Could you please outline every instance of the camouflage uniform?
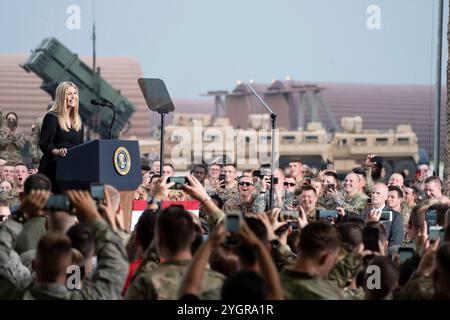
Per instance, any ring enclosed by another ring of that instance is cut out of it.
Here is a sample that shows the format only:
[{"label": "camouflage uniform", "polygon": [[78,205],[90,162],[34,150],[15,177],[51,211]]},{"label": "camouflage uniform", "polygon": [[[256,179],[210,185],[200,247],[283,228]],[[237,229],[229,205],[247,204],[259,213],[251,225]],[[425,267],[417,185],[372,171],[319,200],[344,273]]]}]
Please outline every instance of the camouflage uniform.
[{"label": "camouflage uniform", "polygon": [[[180,287],[182,279],[191,261],[189,260],[183,260],[179,261],[169,261],[162,264],[152,271],[141,274],[133,280],[124,298],[132,300],[173,300],[178,299],[178,291]],[[204,276],[199,297],[204,300],[216,300],[220,299],[220,293],[225,277],[221,274],[213,270],[207,269]]]},{"label": "camouflage uniform", "polygon": [[333,281],[341,288],[347,287],[352,281],[356,276],[358,272],[362,269],[362,260],[358,258],[355,254],[348,252],[344,250],[344,256],[340,259],[329,273],[327,277],[328,280]]},{"label": "camouflage uniform", "polygon": [[332,282],[320,276],[297,271],[290,269],[284,269],[280,274],[280,278],[284,293],[285,298],[291,300],[345,300],[350,299],[350,296],[343,290],[338,287]]},{"label": "camouflage uniform", "polygon": [[41,129],[42,125],[43,118],[41,115],[36,121],[34,125],[34,129],[32,130],[31,139],[31,146],[30,151],[32,158],[32,162],[35,164],[39,164],[41,158],[43,154],[42,153],[39,146],[39,142]]},{"label": "camouflage uniform", "polygon": [[[273,208],[280,208],[283,210],[289,210],[293,209],[293,206],[295,202],[296,197],[294,193],[283,190],[282,193],[282,202],[278,204],[278,199],[274,191],[273,196]],[[257,213],[263,213],[268,211],[270,191],[268,190],[264,193],[259,193],[255,198],[253,205],[253,211]]]},{"label": "camouflage uniform", "polygon": [[9,162],[18,163],[22,162],[21,152],[25,145],[25,138],[21,133],[17,131],[12,134],[8,134],[8,129],[2,128],[0,131],[0,155],[4,158]]},{"label": "camouflage uniform", "polygon": [[328,210],[333,209],[334,205],[334,203],[330,198],[322,196],[320,196],[319,198],[318,196],[317,204],[324,208]]},{"label": "camouflage uniform", "polygon": [[31,272],[27,267],[23,265],[17,252],[11,249],[14,245],[18,236],[22,230],[22,225],[14,220],[10,219],[1,225],[0,226],[0,299],[15,299],[20,298],[20,293],[30,285],[33,279],[32,278]]},{"label": "camouflage uniform", "polygon": [[346,287],[342,290],[353,300],[364,300],[365,298],[365,294],[364,289],[363,287],[359,287],[355,289],[352,289],[348,287]]},{"label": "camouflage uniform", "polygon": [[273,247],[272,245],[272,249],[270,252],[278,271],[280,271],[286,266],[294,264],[297,257],[297,255],[293,252],[289,246],[290,245],[281,245],[281,244],[277,247]]},{"label": "camouflage uniform", "polygon": [[329,199],[326,203],[325,207],[335,208],[340,207],[344,209],[347,214],[351,214],[360,215],[360,212],[365,209],[368,197],[368,196],[360,192],[358,192],[351,198],[348,197],[344,191],[339,191],[339,198],[335,200],[336,199]]},{"label": "camouflage uniform", "polygon": [[431,277],[426,277],[417,273],[417,271],[412,273],[410,278],[404,287],[400,291],[398,297],[399,300],[431,300],[434,294],[434,289]]},{"label": "camouflage uniform", "polygon": [[20,203],[18,197],[13,195],[13,190],[10,191],[6,191],[0,192],[0,201],[6,201],[7,203],[10,208]]},{"label": "camouflage uniform", "polygon": [[229,213],[233,211],[238,211],[242,213],[243,214],[249,212],[254,212],[253,205],[254,207],[254,200],[256,200],[252,197],[249,203],[244,203],[239,199],[241,198],[234,198],[234,197],[229,199],[225,202],[223,206],[223,210],[225,213]]},{"label": "camouflage uniform", "polygon": [[229,189],[223,188],[219,188],[221,189],[217,190],[217,193],[224,203],[229,199],[233,198],[234,199],[239,199],[239,192],[237,186],[237,185],[234,187]]},{"label": "camouflage uniform", "polygon": [[409,208],[409,207],[405,201],[404,200],[401,204],[401,208],[400,210],[401,216],[402,214],[404,229],[406,233],[408,223],[412,208]]},{"label": "camouflage uniform", "polygon": [[305,212],[308,222],[309,223],[310,223],[317,220],[316,218],[317,214],[317,210],[321,210],[326,209],[320,205],[317,202],[316,205],[314,208],[307,212]]},{"label": "camouflage uniform", "polygon": [[81,290],[68,290],[66,286],[55,283],[42,283],[32,282],[31,276],[28,269],[17,259],[18,255],[12,248],[16,239],[22,230],[22,225],[14,220],[8,220],[6,223],[0,226],[0,285],[0,296],[3,298],[14,298],[21,297],[26,300],[43,299],[64,299],[83,300],[106,299],[121,299],[120,295],[128,270],[128,265],[124,248],[119,238],[109,227],[105,221],[97,221],[90,224],[95,240],[95,247],[97,255],[98,264],[96,269],[92,276],[83,281]]},{"label": "camouflage uniform", "polygon": [[378,183],[384,183],[383,179],[381,178],[378,179],[374,181],[372,177],[372,168],[369,166],[364,166],[365,175],[366,179],[366,184],[364,188],[364,193],[370,197],[372,193],[372,189],[375,184]]},{"label": "camouflage uniform", "polygon": [[226,215],[222,210],[217,210],[217,211],[209,213],[207,216],[207,220],[209,227],[210,232],[222,221],[225,219]]}]

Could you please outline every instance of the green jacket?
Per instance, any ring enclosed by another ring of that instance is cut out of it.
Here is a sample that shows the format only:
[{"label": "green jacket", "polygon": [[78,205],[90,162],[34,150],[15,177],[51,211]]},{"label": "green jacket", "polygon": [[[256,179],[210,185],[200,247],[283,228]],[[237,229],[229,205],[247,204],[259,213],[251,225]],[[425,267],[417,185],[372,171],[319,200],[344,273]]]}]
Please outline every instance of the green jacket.
[{"label": "green jacket", "polygon": [[280,274],[280,278],[284,293],[285,298],[291,300],[347,300],[351,298],[344,290],[339,288],[336,284],[324,278],[319,276],[297,271],[290,269],[284,269]]},{"label": "green jacket", "polygon": [[[179,298],[178,293],[182,279],[189,265],[190,260],[182,260],[180,261],[169,261],[161,264],[154,270],[141,274],[133,280],[124,298],[132,300],[175,300]],[[205,273],[201,287],[200,299],[207,300],[216,300],[220,299],[220,293],[225,277],[221,274],[208,268]]]},{"label": "green jacket", "polygon": [[98,264],[92,276],[84,280],[80,290],[70,290],[65,286],[59,284],[39,283],[33,281],[29,269],[24,266],[13,247],[18,236],[22,231],[22,225],[14,220],[9,220],[0,227],[0,283],[6,283],[5,289],[0,288],[0,293],[9,296],[2,296],[2,298],[14,298],[21,297],[24,299],[91,300],[108,299],[115,300],[121,298],[121,291],[128,272],[128,264],[125,251],[119,238],[104,221],[96,221],[90,225],[95,239],[95,246]]}]

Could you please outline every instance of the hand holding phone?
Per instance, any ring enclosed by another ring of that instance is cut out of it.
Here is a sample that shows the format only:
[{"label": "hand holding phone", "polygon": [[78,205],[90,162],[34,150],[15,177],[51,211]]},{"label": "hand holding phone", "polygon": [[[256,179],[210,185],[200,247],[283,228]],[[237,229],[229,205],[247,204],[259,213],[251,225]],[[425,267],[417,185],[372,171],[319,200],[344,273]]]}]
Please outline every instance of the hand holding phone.
[{"label": "hand holding phone", "polygon": [[299,211],[295,210],[282,210],[280,213],[280,218],[281,216],[284,220],[288,220],[297,219],[299,216]]},{"label": "hand holding phone", "polygon": [[167,181],[167,183],[175,182],[174,183],[174,185],[170,188],[172,189],[181,190],[183,185],[184,185],[188,182],[187,181],[186,177],[169,177]]},{"label": "hand holding phone", "polygon": [[287,222],[286,224],[281,226],[277,229],[274,231],[275,235],[280,236],[284,233],[286,232],[286,230],[290,228],[291,224],[291,222]]},{"label": "hand holding phone", "polygon": [[219,184],[221,188],[225,188],[226,187],[225,178],[225,174],[220,174],[219,177]]},{"label": "hand holding phone", "polygon": [[234,233],[239,233],[240,228],[241,224],[241,214],[238,212],[234,212],[236,213],[231,213],[227,214],[225,221],[226,229],[227,232]]},{"label": "hand holding phone", "polygon": [[90,188],[90,193],[93,199],[98,203],[102,202],[104,200],[105,196],[104,185],[100,183],[91,183]]},{"label": "hand holding phone", "polygon": [[400,258],[400,263],[404,263],[407,260],[413,257],[414,257],[414,249],[410,247],[401,247],[398,249],[398,253]]},{"label": "hand holding phone", "polygon": [[70,213],[72,212],[72,208],[71,203],[67,195],[61,194],[54,194],[56,195],[51,195],[48,199],[43,209],[45,211],[64,211]]},{"label": "hand holding phone", "polygon": [[317,210],[316,213],[316,220],[320,220],[324,219],[329,220],[337,219],[339,215],[337,210]]},{"label": "hand holding phone", "polygon": [[392,211],[382,211],[380,217],[379,221],[392,221],[393,217],[393,215]]}]

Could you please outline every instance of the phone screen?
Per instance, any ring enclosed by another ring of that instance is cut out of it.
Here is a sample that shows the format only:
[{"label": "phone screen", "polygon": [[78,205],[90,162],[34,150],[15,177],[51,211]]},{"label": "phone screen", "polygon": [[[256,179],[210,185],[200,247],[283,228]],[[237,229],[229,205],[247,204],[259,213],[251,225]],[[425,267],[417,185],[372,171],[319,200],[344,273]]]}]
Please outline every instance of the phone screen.
[{"label": "phone screen", "polygon": [[240,218],[238,215],[230,214],[226,217],[226,228],[228,232],[234,233],[238,233],[240,228]]},{"label": "phone screen", "polygon": [[174,186],[171,187],[171,189],[175,189],[178,190],[182,189],[182,185],[186,184],[186,177],[169,177],[168,182],[168,183],[173,182],[175,183]]},{"label": "phone screen", "polygon": [[93,199],[100,200],[100,201],[104,199],[104,185],[102,184],[91,184],[90,189],[91,195]]},{"label": "phone screen", "polygon": [[413,248],[405,247],[400,247],[398,251],[400,259],[400,263],[404,263],[407,260],[413,257],[414,255],[414,250]]},{"label": "phone screen", "polygon": [[431,226],[429,229],[429,237],[430,241],[435,241],[440,238],[442,227]]},{"label": "phone screen", "polygon": [[380,221],[392,221],[392,211],[382,211],[380,218]]},{"label": "phone screen", "polygon": [[436,210],[430,210],[426,212],[426,219],[428,227],[434,226],[437,225],[437,215]]},{"label": "phone screen", "polygon": [[299,216],[299,211],[293,210],[288,210],[284,211],[281,211],[280,215],[285,219],[285,220],[290,219],[298,218]]},{"label": "phone screen", "polygon": [[219,177],[219,182],[222,182],[223,180],[223,185],[222,183],[221,188],[225,188],[226,187],[225,184],[225,174],[220,174]]},{"label": "phone screen", "polygon": [[338,213],[337,210],[319,210],[318,213],[318,218],[321,219],[329,219],[336,218],[338,217]]},{"label": "phone screen", "polygon": [[67,195],[57,194],[55,195],[51,195],[48,199],[46,204],[43,209],[49,211],[59,211],[59,210],[63,211],[70,212],[70,208],[71,204],[69,199]]},{"label": "phone screen", "polygon": [[365,227],[363,233],[363,241],[365,249],[378,252],[379,250],[379,246],[378,242],[379,238],[379,233],[378,229],[374,228],[369,228]]}]

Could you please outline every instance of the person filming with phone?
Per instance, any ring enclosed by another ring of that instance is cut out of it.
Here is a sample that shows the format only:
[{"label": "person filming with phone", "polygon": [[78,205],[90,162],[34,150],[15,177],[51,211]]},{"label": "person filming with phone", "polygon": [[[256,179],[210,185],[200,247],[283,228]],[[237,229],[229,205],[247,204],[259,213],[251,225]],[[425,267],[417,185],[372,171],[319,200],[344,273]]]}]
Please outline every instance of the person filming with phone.
[{"label": "person filming with phone", "polygon": [[25,145],[25,138],[23,134],[17,129],[18,121],[18,115],[14,112],[10,112],[6,114],[6,127],[0,129],[0,156],[7,160],[9,162],[15,163],[22,162],[22,158],[21,153]]},{"label": "person filming with phone", "polygon": [[402,246],[404,234],[403,221],[401,214],[386,205],[389,193],[388,187],[382,183],[378,183],[373,186],[371,199],[372,201],[372,206],[362,212],[361,217],[366,221],[372,221],[381,222],[384,226],[386,230],[388,241],[388,247],[397,246]]},{"label": "person filming with phone", "polygon": [[330,194],[330,199],[334,204],[334,208],[338,209],[341,215],[349,214],[358,215],[365,208],[368,197],[364,194],[358,191],[359,189],[359,176],[351,171],[346,177],[344,181],[342,193],[336,190],[329,190]]}]

